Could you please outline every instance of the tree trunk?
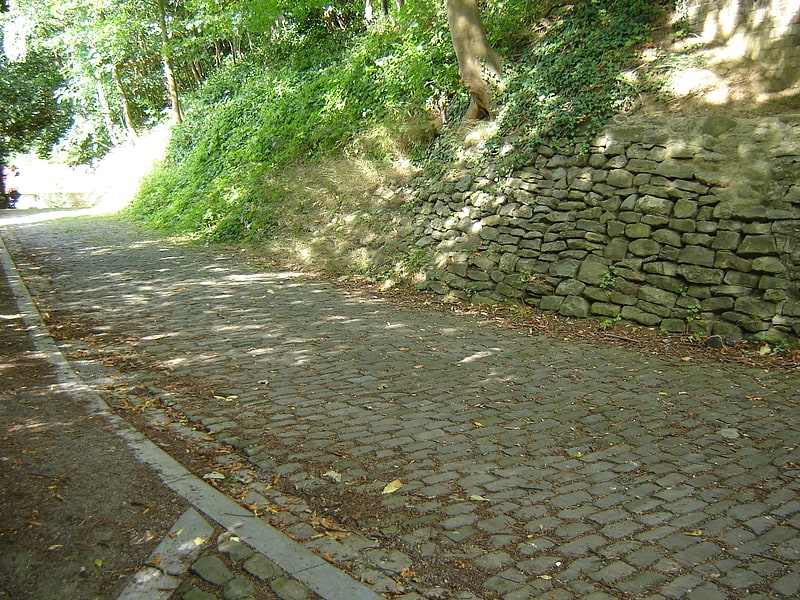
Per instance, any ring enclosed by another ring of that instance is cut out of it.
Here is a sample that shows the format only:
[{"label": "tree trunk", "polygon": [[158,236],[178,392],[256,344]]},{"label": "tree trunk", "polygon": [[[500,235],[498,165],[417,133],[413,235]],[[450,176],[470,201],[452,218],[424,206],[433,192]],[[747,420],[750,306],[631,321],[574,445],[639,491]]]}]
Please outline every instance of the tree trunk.
[{"label": "tree trunk", "polygon": [[134,124],[131,112],[130,103],[123,86],[119,71],[119,65],[115,62],[112,67],[112,74],[114,82],[121,99],[123,120],[125,128],[128,133],[129,137],[138,138],[138,133]]},{"label": "tree trunk", "polygon": [[470,95],[470,105],[465,115],[466,119],[486,119],[490,120],[494,118],[494,109],[491,88],[486,79],[491,76],[495,85],[500,85],[502,80],[502,69],[500,57],[489,44],[482,23],[477,5],[475,0],[446,0],[448,24],[459,67],[461,78]]},{"label": "tree trunk", "polygon": [[171,53],[169,47],[169,40],[166,23],[166,11],[165,0],[157,0],[159,17],[159,22],[162,44],[162,58],[164,71],[166,82],[170,97],[172,107],[176,122],[180,123],[183,119],[183,115],[180,102],[177,85],[174,75],[171,60]]}]

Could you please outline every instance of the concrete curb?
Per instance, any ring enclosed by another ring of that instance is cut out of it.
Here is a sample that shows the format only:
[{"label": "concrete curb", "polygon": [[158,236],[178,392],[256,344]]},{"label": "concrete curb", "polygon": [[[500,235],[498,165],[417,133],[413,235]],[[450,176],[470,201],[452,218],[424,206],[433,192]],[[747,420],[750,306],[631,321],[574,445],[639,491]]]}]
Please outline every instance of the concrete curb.
[{"label": "concrete curb", "polygon": [[210,519],[237,536],[245,543],[274,562],[291,577],[298,580],[325,600],[380,600],[382,597],[297,543],[194,475],[109,408],[103,399],[84,383],[61,352],[45,326],[33,300],[0,234],[0,260],[16,303],[35,347],[55,369],[61,386],[67,392],[81,397],[108,421],[113,431],[125,441],[139,461],[150,466],[165,485]]}]

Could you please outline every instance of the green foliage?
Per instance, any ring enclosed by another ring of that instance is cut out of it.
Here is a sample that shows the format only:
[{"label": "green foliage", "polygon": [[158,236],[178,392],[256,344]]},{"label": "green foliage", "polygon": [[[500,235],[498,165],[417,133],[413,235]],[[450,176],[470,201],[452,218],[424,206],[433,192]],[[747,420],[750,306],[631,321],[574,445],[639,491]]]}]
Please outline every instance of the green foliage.
[{"label": "green foliage", "polygon": [[0,164],[5,164],[7,159],[12,153],[25,151],[34,146],[44,156],[63,134],[69,124],[69,102],[58,102],[58,93],[64,82],[55,64],[54,56],[48,50],[31,48],[22,61],[10,61],[0,53],[0,146]]},{"label": "green foliage", "polygon": [[599,287],[603,289],[613,289],[616,285],[616,269],[612,264],[608,268],[608,272],[604,274],[601,278],[599,283]]},{"label": "green foliage", "polygon": [[[402,154],[439,171],[455,159],[459,128],[448,124],[432,148],[429,144],[437,128],[433,121],[458,121],[469,99],[460,84],[442,2],[407,2],[402,10],[365,28],[354,16],[361,4],[341,3],[330,5],[313,0],[296,3],[245,1],[239,20],[233,19],[234,3],[214,3],[228,8],[216,13],[202,8],[206,0],[192,0],[206,16],[197,31],[245,28],[263,47],[223,62],[185,101],[186,120],[176,127],[166,160],[145,184],[131,210],[143,221],[209,240],[232,240],[278,234],[283,201],[270,175],[302,162],[311,170],[319,157],[335,153],[378,163]],[[635,90],[622,75],[635,48],[648,37],[649,24],[662,8],[644,0],[586,0],[554,8],[549,0],[498,0],[483,7],[484,23],[492,43],[506,58],[507,86],[499,98],[500,115],[494,135],[486,147],[496,150],[512,141],[515,150],[505,159],[509,168],[521,165],[543,139],[556,146],[560,140],[590,136],[614,113],[625,108]],[[615,274],[611,270],[600,286],[613,287]],[[285,19],[279,28],[274,25],[279,14]],[[541,15],[549,14],[544,28]]]},{"label": "green foliage", "polygon": [[382,20],[365,32],[304,32],[290,25],[275,35],[269,48],[217,70],[186,102],[186,121],[176,126],[165,163],[145,183],[133,208],[139,218],[154,224],[209,239],[246,238],[269,231],[273,213],[280,210],[279,203],[263,200],[264,182],[271,170],[337,150],[378,159],[385,150],[371,142],[363,133],[383,126],[398,133],[398,124],[426,121],[425,107],[452,87],[457,80],[455,61],[449,55],[449,40],[440,28],[431,30],[431,23],[442,16],[429,5],[411,6],[399,21]]},{"label": "green foliage", "polygon": [[622,319],[622,315],[618,315],[612,318],[610,317],[602,320],[598,325],[599,329],[604,331],[613,325],[620,322]]},{"label": "green foliage", "polygon": [[637,91],[621,74],[631,60],[632,50],[646,40],[650,30],[650,24],[664,7],[647,0],[589,0],[570,5],[553,17],[555,21],[539,40],[523,51],[519,59],[510,69],[508,84],[501,100],[503,107],[500,123],[500,134],[514,140],[518,157],[525,161],[525,148],[533,149],[543,140],[573,139],[577,136],[589,137],[600,129],[610,116],[625,108]]}]

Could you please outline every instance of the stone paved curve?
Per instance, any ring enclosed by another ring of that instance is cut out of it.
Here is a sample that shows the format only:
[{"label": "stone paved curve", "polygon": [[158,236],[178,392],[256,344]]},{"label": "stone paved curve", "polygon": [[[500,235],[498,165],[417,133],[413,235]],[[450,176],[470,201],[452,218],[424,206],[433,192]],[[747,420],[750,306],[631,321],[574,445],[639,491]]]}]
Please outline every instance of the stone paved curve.
[{"label": "stone paved curve", "polygon": [[[219,439],[241,450],[266,481],[278,473],[312,511],[317,500],[336,516],[335,501],[373,507],[346,521],[353,537],[321,536],[310,525],[288,515],[285,531],[386,594],[446,598],[800,598],[800,380],[798,373],[660,358],[627,350],[521,334],[485,321],[421,308],[410,309],[297,274],[264,271],[231,253],[200,251],[157,239],[105,218],[6,225],[21,271],[45,308],[86,319],[105,355],[149,357],[136,376],[144,383],[172,392],[174,406]],[[255,483],[252,489],[275,503],[288,493]],[[404,485],[396,492],[383,494],[384,486],[397,479]]]}]

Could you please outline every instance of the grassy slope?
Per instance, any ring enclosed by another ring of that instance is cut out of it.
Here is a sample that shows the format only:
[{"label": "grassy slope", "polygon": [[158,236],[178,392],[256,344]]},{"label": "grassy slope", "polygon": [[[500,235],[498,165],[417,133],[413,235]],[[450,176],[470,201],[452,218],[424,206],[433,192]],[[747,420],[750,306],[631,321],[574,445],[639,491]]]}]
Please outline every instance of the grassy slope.
[{"label": "grassy slope", "polygon": [[[607,0],[591,3],[604,7],[579,10],[573,6],[550,15],[547,22],[506,13],[484,15],[488,31],[502,30],[504,41],[493,40],[506,59],[508,85],[501,99],[501,117],[492,126],[440,122],[447,112],[459,114],[466,102],[459,91],[448,40],[441,35],[441,13],[424,10],[398,25],[386,22],[369,35],[330,40],[299,38],[285,40],[284,54],[291,59],[276,67],[263,56],[218,73],[193,99],[188,121],[176,131],[165,164],[145,184],[130,213],[142,222],[197,239],[247,245],[275,265],[384,279],[410,277],[425,257],[413,248],[404,196],[387,192],[408,182],[424,170],[434,173],[486,160],[501,143],[513,142],[515,159],[524,161],[527,150],[548,134],[563,137],[599,128],[610,115],[644,104],[663,109],[671,99],[657,94],[666,74],[678,71],[682,62],[697,60],[690,51],[664,52],[648,41],[649,22],[658,20],[662,41],[669,48],[670,28],[664,13],[646,8],[650,3]],[[480,130],[490,139],[476,148],[474,140]]]}]

